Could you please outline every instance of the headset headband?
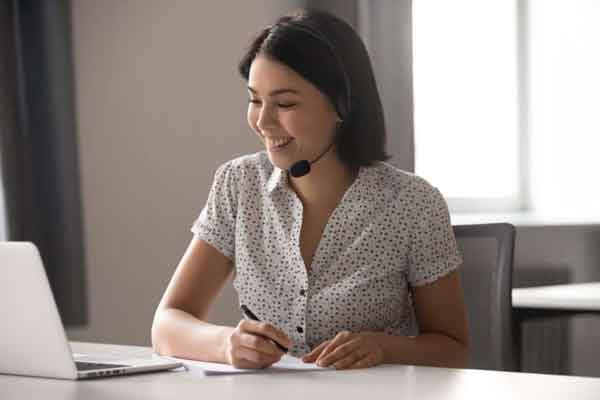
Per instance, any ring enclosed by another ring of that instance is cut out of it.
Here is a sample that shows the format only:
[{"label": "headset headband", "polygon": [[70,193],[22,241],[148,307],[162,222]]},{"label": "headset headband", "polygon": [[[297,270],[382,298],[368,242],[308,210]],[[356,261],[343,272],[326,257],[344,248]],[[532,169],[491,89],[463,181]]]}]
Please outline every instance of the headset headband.
[{"label": "headset headband", "polygon": [[346,96],[346,109],[345,111],[346,115],[341,116],[344,121],[350,113],[352,108],[351,89],[350,81],[343,63],[337,53],[334,46],[326,36],[317,29],[299,21],[290,20],[286,21],[280,22],[272,26],[269,30],[271,32],[276,28],[280,26],[287,26],[308,34],[326,46],[337,62],[339,71],[341,72]]}]

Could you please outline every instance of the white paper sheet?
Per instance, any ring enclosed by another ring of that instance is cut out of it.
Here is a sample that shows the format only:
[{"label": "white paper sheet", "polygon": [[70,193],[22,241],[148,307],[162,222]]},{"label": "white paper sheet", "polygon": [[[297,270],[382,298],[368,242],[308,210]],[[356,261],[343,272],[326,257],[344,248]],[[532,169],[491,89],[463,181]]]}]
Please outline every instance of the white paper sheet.
[{"label": "white paper sheet", "polygon": [[164,358],[177,361],[183,363],[187,370],[191,372],[200,372],[206,375],[233,374],[262,373],[268,373],[286,371],[331,370],[327,368],[320,367],[313,363],[304,363],[301,359],[285,354],[280,361],[265,369],[239,369],[227,364],[215,363],[198,361],[174,357],[162,357]]}]

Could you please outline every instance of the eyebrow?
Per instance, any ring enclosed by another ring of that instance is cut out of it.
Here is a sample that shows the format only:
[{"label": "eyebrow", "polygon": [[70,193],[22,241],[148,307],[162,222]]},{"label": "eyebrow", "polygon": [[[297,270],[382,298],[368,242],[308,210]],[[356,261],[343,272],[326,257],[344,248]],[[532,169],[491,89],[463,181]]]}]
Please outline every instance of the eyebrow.
[{"label": "eyebrow", "polygon": [[[300,93],[297,90],[289,88],[282,88],[273,91],[269,93],[269,96],[274,96],[287,93],[298,94]],[[252,92],[253,94],[257,94],[256,90],[249,86],[248,85],[248,90]]]}]

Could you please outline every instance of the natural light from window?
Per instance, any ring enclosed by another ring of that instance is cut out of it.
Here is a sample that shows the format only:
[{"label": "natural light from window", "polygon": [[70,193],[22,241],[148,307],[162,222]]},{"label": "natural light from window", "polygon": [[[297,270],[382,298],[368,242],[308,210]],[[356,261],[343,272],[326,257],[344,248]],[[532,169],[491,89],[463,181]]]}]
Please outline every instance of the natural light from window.
[{"label": "natural light from window", "polygon": [[516,0],[416,0],[413,4],[415,134],[415,171],[442,191],[452,211],[484,211],[515,210],[522,206],[518,126],[517,27]]},{"label": "natural light from window", "polygon": [[600,101],[600,0],[530,0],[530,74],[532,166],[532,187],[533,203],[539,212],[545,214],[581,218],[598,221],[600,212]]}]

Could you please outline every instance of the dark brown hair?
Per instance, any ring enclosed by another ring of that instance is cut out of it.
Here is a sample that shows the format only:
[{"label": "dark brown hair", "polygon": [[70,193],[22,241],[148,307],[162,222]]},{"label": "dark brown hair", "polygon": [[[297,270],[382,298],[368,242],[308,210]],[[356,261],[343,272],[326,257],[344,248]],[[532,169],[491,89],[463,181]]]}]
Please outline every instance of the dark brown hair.
[{"label": "dark brown hair", "polygon": [[356,33],[347,23],[328,13],[309,9],[294,12],[278,19],[276,23],[265,28],[254,38],[240,62],[238,68],[243,78],[248,80],[250,67],[257,55],[263,55],[289,67],[320,90],[332,103],[343,122],[338,132],[337,145],[338,155],[344,163],[352,168],[371,165],[375,161],[384,161],[389,158],[385,152],[386,136],[383,111],[368,53],[362,41]]}]

